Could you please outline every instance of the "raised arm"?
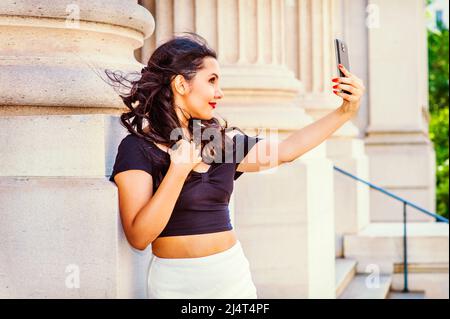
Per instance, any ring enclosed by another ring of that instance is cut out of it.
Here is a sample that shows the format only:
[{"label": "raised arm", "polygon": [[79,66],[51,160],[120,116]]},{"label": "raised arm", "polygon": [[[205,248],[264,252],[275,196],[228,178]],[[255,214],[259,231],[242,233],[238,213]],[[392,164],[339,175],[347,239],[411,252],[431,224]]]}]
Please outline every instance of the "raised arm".
[{"label": "raised arm", "polygon": [[[253,147],[239,165],[237,170],[243,172],[251,172],[258,171],[274,167],[283,163],[291,162],[322,143],[347,121],[357,114],[365,88],[362,81],[348,71],[342,65],[341,69],[345,75],[345,77],[334,79],[333,82],[339,83],[332,88],[349,91],[353,95],[349,95],[335,91],[333,92],[344,99],[341,106],[327,115],[313,123],[305,127],[294,132],[282,141],[276,142],[266,139],[259,142]],[[268,165],[268,159],[270,159],[270,165]]]},{"label": "raised arm", "polygon": [[315,122],[293,133],[289,137],[282,141],[279,150],[282,161],[292,161],[319,145],[329,137],[346,122],[356,115],[359,109],[361,98],[364,94],[365,88],[362,81],[348,71],[343,66],[340,67],[346,77],[334,79],[333,82],[339,83],[332,88],[336,89],[347,90],[351,95],[334,91],[335,94],[343,98],[344,100],[341,106],[329,114]]}]

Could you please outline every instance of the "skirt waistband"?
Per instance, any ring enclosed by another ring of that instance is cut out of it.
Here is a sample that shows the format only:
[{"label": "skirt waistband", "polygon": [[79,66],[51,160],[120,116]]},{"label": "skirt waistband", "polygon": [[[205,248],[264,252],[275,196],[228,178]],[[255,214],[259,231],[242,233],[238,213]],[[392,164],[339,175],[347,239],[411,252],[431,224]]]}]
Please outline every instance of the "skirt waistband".
[{"label": "skirt waistband", "polygon": [[214,254],[208,256],[189,258],[162,258],[157,256],[152,253],[152,258],[153,256],[152,262],[155,262],[159,264],[174,265],[181,266],[185,265],[187,266],[198,265],[206,263],[216,262],[220,262],[228,259],[232,256],[236,255],[242,251],[241,243],[238,239],[235,244],[231,247],[225,251]]}]

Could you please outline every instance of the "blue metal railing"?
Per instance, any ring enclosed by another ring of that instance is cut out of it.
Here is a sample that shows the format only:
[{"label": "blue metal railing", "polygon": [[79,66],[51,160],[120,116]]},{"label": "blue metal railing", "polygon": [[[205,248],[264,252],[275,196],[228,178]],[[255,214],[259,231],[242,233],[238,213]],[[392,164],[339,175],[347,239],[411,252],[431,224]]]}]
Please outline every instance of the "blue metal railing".
[{"label": "blue metal railing", "polygon": [[403,202],[403,254],[404,282],[404,287],[403,292],[409,292],[408,286],[407,247],[407,207],[408,205],[418,210],[422,213],[426,214],[433,217],[440,222],[449,223],[448,219],[442,216],[438,215],[418,206],[415,204],[388,191],[371,183],[360,178],[335,166],[332,167],[339,172],[352,178],[367,185],[376,190],[399,201]]}]

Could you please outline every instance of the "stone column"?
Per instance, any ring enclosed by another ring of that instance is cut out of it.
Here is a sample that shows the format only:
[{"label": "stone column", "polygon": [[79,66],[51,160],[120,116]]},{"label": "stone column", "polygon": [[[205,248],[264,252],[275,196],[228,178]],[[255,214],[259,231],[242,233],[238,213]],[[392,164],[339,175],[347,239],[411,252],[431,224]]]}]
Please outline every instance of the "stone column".
[{"label": "stone column", "polygon": [[[305,91],[300,102],[306,111],[313,119],[317,120],[336,109],[342,103],[342,99],[336,97],[332,92],[332,78],[337,76],[335,52],[333,41],[336,37],[348,41],[343,35],[341,24],[343,18],[341,8],[342,2],[338,0],[323,0],[319,1],[307,0],[299,0],[297,1],[288,1],[290,8],[288,15],[289,34],[295,34],[295,41],[288,41],[288,64],[305,86]],[[368,188],[354,180],[334,170],[334,201],[336,241],[335,254],[337,258],[343,256],[342,237],[348,233],[355,233],[367,224],[369,217]],[[349,121],[334,133],[324,144],[327,150],[327,156],[336,166],[361,178],[368,179],[368,160],[365,154],[363,141],[358,138],[359,132],[353,121]],[[362,65],[358,54],[351,54],[353,46],[349,43],[351,65]],[[365,73],[364,68],[354,68],[353,72],[358,74]]]},{"label": "stone column", "polygon": [[[239,127],[251,135],[257,134],[257,129],[276,129],[278,134],[260,134],[271,139],[283,139],[291,132],[311,123],[312,119],[305,113],[301,103],[304,86],[287,63],[288,53],[291,49],[290,43],[297,41],[298,35],[287,28],[286,17],[290,14],[292,1],[275,0],[197,0],[173,1],[155,0],[146,4],[155,15],[156,29],[154,36],[148,40],[149,48],[153,49],[173,34],[186,31],[194,31],[205,37],[210,45],[217,51],[223,77],[221,83],[225,96],[216,109],[216,115],[227,119],[230,125]],[[325,146],[322,145],[296,161],[272,170],[259,173],[246,173],[236,182],[233,197],[234,225],[251,265],[253,276],[261,298],[335,298],[334,277],[334,229],[332,177],[333,173],[331,162],[325,158]]]},{"label": "stone column", "polygon": [[0,297],[6,298],[141,298],[146,296],[148,255],[130,249],[122,231],[118,208],[117,188],[104,177],[110,173],[121,132],[115,118],[106,114],[116,114],[123,105],[116,92],[99,77],[105,68],[119,69],[126,72],[139,70],[141,66],[134,58],[134,52],[153,31],[154,25],[153,18],[147,10],[132,0],[82,0],[78,1],[22,0],[7,0],[0,2],[0,105],[0,203],[0,232],[3,238],[0,244]]},{"label": "stone column", "polygon": [[[370,157],[370,176],[374,183],[433,212],[435,211],[435,153],[428,134],[429,115],[428,110],[427,37],[426,33],[425,0],[401,0],[394,6],[390,0],[370,0],[369,4],[377,8],[380,15],[379,28],[369,28],[370,108],[370,124],[367,130],[368,136],[366,140],[367,150]],[[402,221],[403,204],[379,193],[371,191],[371,221]],[[432,217],[408,208],[408,221],[434,221]]]},{"label": "stone column", "polygon": [[[333,12],[330,16],[333,38],[329,40],[329,44],[336,38],[342,39],[347,43],[349,51],[350,70],[363,80],[366,86],[369,87],[367,73],[367,36],[366,13],[366,0],[351,1],[347,0],[333,0],[331,8]],[[336,238],[336,257],[344,257],[343,244],[343,237],[347,234],[355,234],[368,225],[370,218],[370,188],[366,185],[336,171],[335,175]],[[364,144],[365,128],[367,122],[368,94],[368,89],[362,99],[359,113],[341,129],[337,131],[327,143],[328,155],[333,161],[334,165],[364,180],[370,181],[369,168],[369,158],[366,153]],[[332,73],[337,76],[335,52],[333,43],[332,54]],[[339,104],[343,100],[339,99]]]}]

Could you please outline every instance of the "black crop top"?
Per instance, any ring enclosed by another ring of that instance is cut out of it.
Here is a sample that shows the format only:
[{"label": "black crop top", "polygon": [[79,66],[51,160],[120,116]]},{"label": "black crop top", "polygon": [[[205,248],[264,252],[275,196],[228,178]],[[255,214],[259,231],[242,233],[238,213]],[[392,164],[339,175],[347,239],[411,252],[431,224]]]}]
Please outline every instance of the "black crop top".
[{"label": "black crop top", "polygon": [[[233,229],[230,219],[228,206],[234,182],[243,172],[236,171],[238,165],[256,143],[263,138],[250,136],[239,133],[233,136],[233,157],[232,162],[217,163],[213,162],[206,173],[192,171],[189,177],[185,181],[170,218],[166,226],[158,237],[189,235],[219,232]],[[153,195],[170,166],[170,155],[152,143],[130,133],[119,144],[114,166],[109,181],[114,182],[115,175],[125,170],[143,170],[153,176]],[[155,161],[156,157],[164,161]]]}]

